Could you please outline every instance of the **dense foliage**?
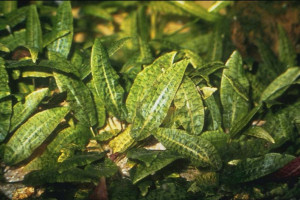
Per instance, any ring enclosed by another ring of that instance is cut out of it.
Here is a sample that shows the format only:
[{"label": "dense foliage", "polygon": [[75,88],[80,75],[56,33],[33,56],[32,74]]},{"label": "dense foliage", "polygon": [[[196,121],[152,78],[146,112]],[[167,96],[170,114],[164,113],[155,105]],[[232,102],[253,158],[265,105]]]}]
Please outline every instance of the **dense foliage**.
[{"label": "dense foliage", "polygon": [[1,177],[6,165],[14,168],[23,167],[27,174],[21,182],[26,185],[44,189],[42,194],[33,194],[29,199],[133,199],[173,199],[288,199],[300,197],[300,166],[299,162],[300,146],[300,101],[299,78],[300,74],[299,59],[299,32],[288,27],[299,26],[299,22],[292,17],[288,24],[280,21],[280,17],[299,11],[299,3],[295,2],[216,2],[206,10],[198,2],[186,1],[156,1],[136,2],[132,1],[78,2],[33,1],[28,4],[14,1],[1,1],[0,32],[0,107]]}]

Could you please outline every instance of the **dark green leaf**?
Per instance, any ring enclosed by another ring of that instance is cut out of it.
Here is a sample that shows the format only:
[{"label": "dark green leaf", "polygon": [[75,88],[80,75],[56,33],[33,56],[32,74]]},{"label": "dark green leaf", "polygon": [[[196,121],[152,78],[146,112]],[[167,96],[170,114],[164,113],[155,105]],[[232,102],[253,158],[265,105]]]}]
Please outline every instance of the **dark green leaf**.
[{"label": "dark green leaf", "polygon": [[24,29],[20,29],[22,30],[16,31],[12,34],[9,34],[11,35],[5,37],[1,37],[0,42],[5,45],[5,46],[9,48],[10,51],[12,51],[16,48],[20,46],[25,46],[26,44],[26,30]]},{"label": "dark green leaf", "polygon": [[90,165],[87,165],[84,170],[99,177],[110,177],[117,173],[119,169],[117,165],[111,160],[105,157],[104,162],[99,163]]},{"label": "dark green leaf", "polygon": [[223,180],[227,182],[227,181],[231,183],[239,183],[251,181],[259,178],[274,172],[282,167],[288,163],[295,158],[294,156],[281,154],[277,153],[270,153],[261,157],[255,158],[249,158],[242,160],[238,161],[237,164],[232,166],[228,165],[225,169]]},{"label": "dark green leaf", "polygon": [[0,56],[0,100],[5,97],[9,95],[10,95],[10,89],[8,83],[9,83],[9,79],[8,74],[5,68],[4,61]]},{"label": "dark green leaf", "polygon": [[25,102],[18,102],[13,108],[13,114],[11,119],[11,123],[10,132],[12,132],[30,116],[37,108],[40,103],[47,94],[48,94],[49,90],[48,88],[44,88],[39,90],[38,90],[31,93],[25,97]]},{"label": "dark green leaf", "polygon": [[36,114],[32,117],[18,129],[10,139],[6,145],[4,157],[4,162],[10,165],[15,164],[25,159],[30,156],[35,149],[44,142],[44,141],[52,132],[57,126],[64,117],[69,111],[69,108],[63,107],[59,107],[57,108],[49,109]]},{"label": "dark green leaf", "polygon": [[3,98],[1,99],[0,100],[0,142],[2,142],[6,137],[9,131],[10,124],[10,120],[12,113],[12,102],[11,98]]},{"label": "dark green leaf", "polygon": [[146,167],[150,167],[150,166],[155,159],[156,159],[158,155],[161,151],[151,150],[147,150],[143,148],[138,148],[140,149],[133,149],[128,151],[126,155],[128,158],[142,161],[145,165]]},{"label": "dark green leaf", "polygon": [[297,61],[296,62],[297,55],[295,50],[290,40],[287,35],[286,31],[284,30],[282,26],[278,25],[279,39],[279,57],[280,61],[284,63],[288,69],[288,67],[293,67],[296,65]]},{"label": "dark green leaf", "polygon": [[244,134],[251,136],[264,139],[267,141],[272,142],[270,143],[275,143],[275,142],[271,135],[265,130],[261,127],[255,126],[250,128],[246,131],[246,133]]},{"label": "dark green leaf", "polygon": [[[249,110],[249,101],[248,97],[249,85],[248,81],[244,74],[243,64],[242,63],[242,59],[239,53],[235,51],[228,60],[226,64],[228,68],[223,70],[220,89],[220,95],[221,101],[223,108],[223,124],[225,129],[227,130],[232,127],[233,123],[239,120],[247,114]],[[236,87],[236,84],[239,84],[240,87]]]}]

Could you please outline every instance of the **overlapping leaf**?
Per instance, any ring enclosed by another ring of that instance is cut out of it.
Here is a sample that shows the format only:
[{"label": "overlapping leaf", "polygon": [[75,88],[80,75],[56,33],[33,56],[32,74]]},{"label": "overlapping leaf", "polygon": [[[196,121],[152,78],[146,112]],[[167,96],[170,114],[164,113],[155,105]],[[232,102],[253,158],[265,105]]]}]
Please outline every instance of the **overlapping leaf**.
[{"label": "overlapping leaf", "polygon": [[131,137],[130,132],[131,129],[131,125],[130,125],[121,133],[109,142],[109,146],[112,148],[114,153],[118,152],[121,153],[125,151],[135,143],[135,140]]},{"label": "overlapping leaf", "polygon": [[124,89],[122,87],[119,83],[119,77],[116,72],[112,67],[109,60],[108,53],[99,39],[96,39],[92,49],[91,62],[91,70],[93,78],[93,82],[96,93],[104,102],[108,111],[112,113],[116,116],[122,119],[126,116],[126,109],[123,104]]},{"label": "overlapping leaf", "polygon": [[200,135],[202,131],[204,123],[204,108],[201,97],[197,89],[192,80],[188,77],[184,77],[184,78],[178,90],[174,99],[174,103],[176,107],[176,114],[179,120],[187,132],[196,135]]},{"label": "overlapping leaf", "polygon": [[248,81],[244,74],[243,64],[242,63],[242,59],[239,53],[235,51],[228,60],[226,64],[228,68],[223,70],[220,89],[220,95],[221,101],[223,108],[223,124],[225,129],[231,128],[234,122],[239,120],[246,115],[249,109],[249,98],[248,100],[249,85]]},{"label": "overlapping leaf", "polygon": [[295,158],[295,157],[291,155],[287,155],[276,153],[270,153],[263,156],[256,158],[249,158],[242,160],[239,161],[236,165],[232,166],[227,166],[224,173],[223,178],[223,180],[225,180],[231,183],[239,183],[251,181],[259,178],[269,174],[284,166],[285,165]]},{"label": "overlapping leaf", "polygon": [[282,26],[278,25],[279,37],[279,57],[280,61],[284,63],[287,67],[291,67],[295,66],[296,62],[297,55],[295,51],[295,48],[294,50],[291,42]]},{"label": "overlapping leaf", "polygon": [[10,124],[10,120],[12,113],[12,101],[10,97],[6,97],[1,99],[0,100],[0,142],[2,142],[6,137],[9,131]]},{"label": "overlapping leaf", "polygon": [[159,127],[163,120],[166,116],[170,106],[172,102],[183,77],[186,68],[190,60],[182,60],[176,63],[175,63],[173,67],[167,69],[166,71],[160,79],[157,87],[153,87],[152,90],[149,90],[149,93],[142,102],[141,106],[137,110],[138,115],[134,122],[132,126],[131,135],[134,139],[140,140],[150,135],[150,131],[151,131]]},{"label": "overlapping leaf", "polygon": [[11,125],[10,129],[11,133],[13,131],[29,117],[37,108],[40,103],[47,94],[49,91],[49,89],[48,88],[44,88],[33,92],[25,97],[25,102],[19,102],[13,106],[13,114],[11,120]]},{"label": "overlapping leaf", "polygon": [[4,162],[10,165],[15,164],[25,159],[30,156],[35,149],[48,137],[57,126],[64,117],[69,111],[69,108],[63,107],[56,108],[50,109],[37,113],[32,117],[18,129],[10,139],[6,145],[4,157]]},{"label": "overlapping leaf", "polygon": [[164,55],[155,60],[152,64],[148,66],[142,71],[136,77],[126,100],[126,105],[128,112],[128,117],[127,121],[132,122],[136,114],[136,111],[138,107],[147,95],[149,95],[149,92],[152,88],[154,84],[157,84],[157,82],[160,76],[162,76],[162,70],[165,70],[171,67],[176,52],[172,52]]},{"label": "overlapping leaf", "polygon": [[5,68],[4,61],[1,57],[0,59],[0,100],[5,97],[9,95],[10,95],[10,89],[8,85],[9,80],[7,72]]},{"label": "overlapping leaf", "polygon": [[198,166],[207,167],[211,167],[214,169],[219,170],[222,166],[222,162],[220,157],[217,151],[213,145],[208,141],[204,139],[193,136],[188,134],[184,131],[176,129],[159,128],[158,131],[153,133],[153,134],[163,145],[172,150],[177,152],[182,155],[190,159],[194,165]]}]

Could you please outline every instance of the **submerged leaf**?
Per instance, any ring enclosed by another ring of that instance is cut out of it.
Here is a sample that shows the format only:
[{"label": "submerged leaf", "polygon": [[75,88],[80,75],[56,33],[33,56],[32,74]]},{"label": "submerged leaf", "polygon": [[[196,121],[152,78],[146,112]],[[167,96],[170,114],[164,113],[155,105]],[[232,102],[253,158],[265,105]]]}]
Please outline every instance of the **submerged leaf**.
[{"label": "submerged leaf", "polygon": [[124,152],[135,143],[135,141],[131,136],[130,134],[131,126],[130,124],[126,129],[117,136],[114,138],[109,142],[109,146],[112,148],[114,153],[120,152],[118,153],[120,153]]},{"label": "submerged leaf", "polygon": [[184,131],[176,129],[159,128],[158,131],[153,133],[153,134],[163,145],[172,150],[190,159],[194,165],[203,167],[207,167],[209,166],[218,171],[222,166],[222,162],[220,157],[217,151],[213,145],[208,141],[202,138],[193,136],[188,134]]},{"label": "submerged leaf", "polygon": [[126,116],[126,109],[123,104],[124,89],[122,87],[119,83],[119,77],[115,70],[112,67],[109,61],[109,57],[107,52],[103,45],[100,41],[100,39],[96,39],[92,49],[91,62],[91,69],[93,80],[94,87],[99,98],[101,98],[105,104],[107,110],[112,113],[116,116],[122,119]]},{"label": "submerged leaf", "polygon": [[259,178],[274,172],[284,166],[288,163],[295,158],[295,157],[291,155],[287,155],[276,153],[270,153],[263,156],[256,158],[249,158],[239,161],[236,165],[232,166],[226,166],[225,171],[223,175],[223,180],[230,183],[241,183],[251,181]]},{"label": "submerged leaf", "polygon": [[282,26],[278,25],[279,37],[279,57],[280,61],[284,63],[286,66],[286,68],[295,66],[297,62],[297,55],[295,50],[291,42]]},{"label": "submerged leaf", "polygon": [[63,107],[57,107],[59,108],[54,108],[43,111],[36,114],[32,117],[18,129],[10,139],[6,145],[4,157],[4,162],[10,165],[16,164],[30,156],[35,149],[44,142],[44,141],[52,132],[57,126],[64,117],[69,111],[69,108]]},{"label": "submerged leaf", "polygon": [[164,55],[155,60],[152,64],[144,68],[144,70],[139,73],[135,79],[130,91],[126,100],[126,105],[128,112],[128,117],[127,121],[132,122],[136,115],[136,111],[141,104],[141,103],[148,94],[151,89],[152,89],[154,84],[157,84],[158,79],[162,76],[162,71],[167,69],[170,68],[173,62],[176,52],[172,52]]},{"label": "submerged leaf", "polygon": [[0,56],[0,100],[5,97],[9,95],[10,95],[10,89],[8,83],[9,83],[9,79],[8,74],[5,68],[4,61]]},{"label": "submerged leaf", "polygon": [[221,101],[223,108],[223,124],[225,129],[230,129],[235,121],[239,120],[246,115],[249,110],[249,102],[248,98],[249,84],[247,79],[244,74],[245,73],[243,68],[242,59],[239,53],[236,50],[231,56],[226,63],[226,66],[229,68],[223,70],[220,89],[220,95]]},{"label": "submerged leaf", "polygon": [[184,78],[181,85],[178,90],[174,99],[174,103],[176,107],[176,114],[179,120],[187,132],[195,135],[199,135],[201,134],[204,123],[204,108],[201,97],[197,89],[192,80],[188,77],[184,77]]},{"label": "submerged leaf", "polygon": [[247,130],[245,134],[251,136],[264,139],[272,143],[276,143],[275,142],[271,135],[265,130],[261,127],[255,126],[256,127],[251,127],[251,128]]},{"label": "submerged leaf", "polygon": [[42,50],[42,32],[39,17],[37,11],[36,5],[30,5],[29,8],[27,17],[26,28],[26,45],[29,49],[32,59],[33,62],[35,63],[37,59],[38,55],[38,52]]},{"label": "submerged leaf", "polygon": [[12,102],[11,98],[3,98],[1,99],[0,100],[0,142],[2,142],[6,137],[9,131],[10,125],[10,120],[12,113]]},{"label": "submerged leaf", "polygon": [[13,114],[11,119],[11,123],[10,132],[12,132],[30,116],[37,108],[39,104],[47,94],[49,91],[49,89],[48,88],[44,88],[39,90],[38,90],[31,93],[25,97],[25,102],[18,102],[13,108]]},{"label": "submerged leaf", "polygon": [[137,140],[141,140],[145,138],[150,135],[151,131],[159,127],[163,120],[166,116],[177,90],[180,84],[187,66],[190,60],[183,60],[174,64],[174,67],[168,68],[159,81],[157,87],[152,88],[142,102],[141,106],[137,110],[138,115],[133,123],[131,133],[130,133],[133,138]]}]

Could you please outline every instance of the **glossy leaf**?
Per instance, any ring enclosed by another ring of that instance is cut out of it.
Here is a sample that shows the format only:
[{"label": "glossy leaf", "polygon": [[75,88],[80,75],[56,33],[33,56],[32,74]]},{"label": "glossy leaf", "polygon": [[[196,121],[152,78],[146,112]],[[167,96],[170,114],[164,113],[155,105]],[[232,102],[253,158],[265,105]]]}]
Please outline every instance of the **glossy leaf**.
[{"label": "glossy leaf", "polygon": [[185,76],[178,90],[174,99],[174,103],[176,107],[176,114],[179,120],[187,132],[196,135],[200,135],[202,131],[204,123],[204,108],[201,97],[196,87],[191,79]]},{"label": "glossy leaf", "polygon": [[165,146],[169,149],[174,151],[190,159],[194,165],[198,166],[207,167],[211,167],[216,170],[219,170],[222,166],[222,162],[215,147],[208,141],[204,139],[187,134],[186,132],[181,130],[175,129],[160,128],[158,131],[152,134]]},{"label": "glossy leaf", "polygon": [[132,122],[136,114],[136,109],[137,111],[138,107],[147,95],[148,95],[154,84],[157,84],[157,82],[160,76],[162,76],[162,70],[164,70],[170,68],[173,62],[176,52],[172,52],[164,55],[155,60],[151,65],[145,67],[144,70],[139,73],[135,79],[130,91],[126,100],[126,105],[128,112],[128,117],[127,121]]},{"label": "glossy leaf", "polygon": [[61,92],[66,91],[67,91],[68,95],[68,101],[70,102],[72,110],[76,111],[75,112],[75,115],[80,121],[85,123],[88,126],[92,126],[96,124],[97,122],[97,117],[94,102],[92,98],[91,93],[85,84],[80,80],[69,77],[62,74],[54,73],[54,77],[59,88]]},{"label": "glossy leaf", "polygon": [[139,164],[134,172],[132,180],[134,184],[135,184],[144,178],[152,174],[165,167],[174,161],[183,157],[168,151],[161,151],[157,156],[152,162],[153,163],[149,166],[146,166],[142,164]]},{"label": "glossy leaf", "polygon": [[4,61],[1,57],[0,60],[0,100],[5,97],[9,95],[10,95],[10,89],[8,83],[9,83],[9,79],[8,74],[5,68]]},{"label": "glossy leaf", "polygon": [[[246,115],[249,109],[249,101],[248,97],[249,85],[248,81],[244,74],[243,64],[242,63],[242,59],[239,53],[236,50],[231,56],[226,63],[226,66],[229,68],[223,70],[220,89],[220,95],[221,101],[223,108],[223,124],[225,129],[231,128],[234,122],[239,120]],[[239,84],[239,88],[232,84]]]},{"label": "glossy leaf", "polygon": [[249,158],[242,160],[239,161],[236,165],[232,166],[228,166],[225,168],[224,177],[223,179],[230,182],[231,183],[239,183],[251,181],[259,178],[274,172],[282,167],[288,163],[295,158],[295,157],[291,155],[287,155],[276,153],[270,153],[263,156],[256,158]]},{"label": "glossy leaf", "polygon": [[68,29],[64,30],[53,30],[52,32],[48,33],[43,36],[43,47],[45,47],[49,45],[49,44],[70,33],[70,30],[66,30]]},{"label": "glossy leaf", "polygon": [[58,8],[56,15],[55,20],[54,30],[58,32],[66,29],[70,31],[70,33],[56,40],[48,46],[48,51],[50,51],[50,55],[51,55],[51,51],[60,53],[61,54],[65,57],[67,57],[69,53],[71,47],[73,36],[73,19],[71,7],[71,2],[67,1],[63,1]]},{"label": "glossy leaf", "polygon": [[48,88],[44,88],[33,92],[26,96],[24,102],[19,102],[13,106],[13,114],[11,120],[11,124],[10,131],[12,132],[30,116],[37,108],[40,103],[47,94],[48,94],[49,90]]},{"label": "glossy leaf", "polygon": [[37,59],[38,55],[38,52],[41,51],[42,47],[42,32],[39,17],[37,11],[37,9],[35,5],[31,5],[29,8],[27,17],[26,26],[26,45],[29,49],[32,59],[33,62],[35,63]]},{"label": "glossy leaf", "polygon": [[173,4],[179,7],[189,13],[204,20],[209,22],[213,22],[217,20],[219,18],[218,15],[216,15],[212,13],[207,12],[206,9],[205,9],[198,4],[194,3],[196,2],[182,1],[171,1]]},{"label": "glossy leaf", "polygon": [[44,142],[44,141],[52,132],[57,126],[64,117],[69,111],[69,108],[63,107],[59,107],[57,108],[49,109],[36,114],[32,117],[18,129],[10,139],[6,145],[4,157],[4,162],[10,165],[16,164],[30,156],[35,149]]},{"label": "glossy leaf", "polygon": [[130,134],[131,126],[130,124],[126,129],[117,136],[114,138],[109,142],[109,146],[112,148],[114,153],[118,152],[120,153],[124,152],[135,143],[135,141],[131,136]]},{"label": "glossy leaf", "polygon": [[102,99],[106,106],[107,110],[122,119],[126,116],[126,109],[123,105],[123,99],[124,91],[118,80],[120,78],[116,72],[112,67],[109,61],[109,58],[107,52],[102,44],[99,39],[96,39],[92,49],[91,62],[91,70],[93,78],[93,82],[96,93]]},{"label": "glossy leaf", "polygon": [[177,90],[180,84],[187,66],[190,60],[183,60],[174,64],[174,67],[168,68],[159,81],[158,85],[150,90],[148,96],[146,96],[141,105],[137,111],[138,115],[132,126],[131,135],[134,139],[139,140],[143,139],[150,135],[151,131],[159,127],[163,120],[166,116],[170,106],[175,96]]},{"label": "glossy leaf", "polygon": [[299,77],[300,73],[300,68],[298,67],[292,67],[290,68],[289,68],[283,73],[279,76],[272,82],[268,85],[268,87],[264,90],[262,94],[261,93],[260,102],[266,101],[264,102],[266,102],[274,100],[285,92],[292,83]]},{"label": "glossy leaf", "polygon": [[58,134],[52,142],[48,145],[46,149],[41,156],[37,157],[26,165],[25,168],[26,171],[34,170],[47,169],[51,168],[57,165],[57,160],[60,154],[61,154],[61,150],[69,145],[73,144],[79,146],[79,148],[84,148],[88,141],[91,136],[91,133],[88,127],[80,124],[79,124],[74,127],[69,127],[65,129],[58,133]]},{"label": "glossy leaf", "polygon": [[272,143],[276,143],[275,142],[271,135],[265,130],[261,127],[255,126],[256,127],[252,127],[247,130],[245,134],[251,136],[264,139]]},{"label": "glossy leaf", "polygon": [[279,60],[284,63],[287,67],[293,67],[296,65],[297,61],[297,55],[295,50],[289,38],[288,37],[286,32],[282,26],[278,25],[279,39]]}]

